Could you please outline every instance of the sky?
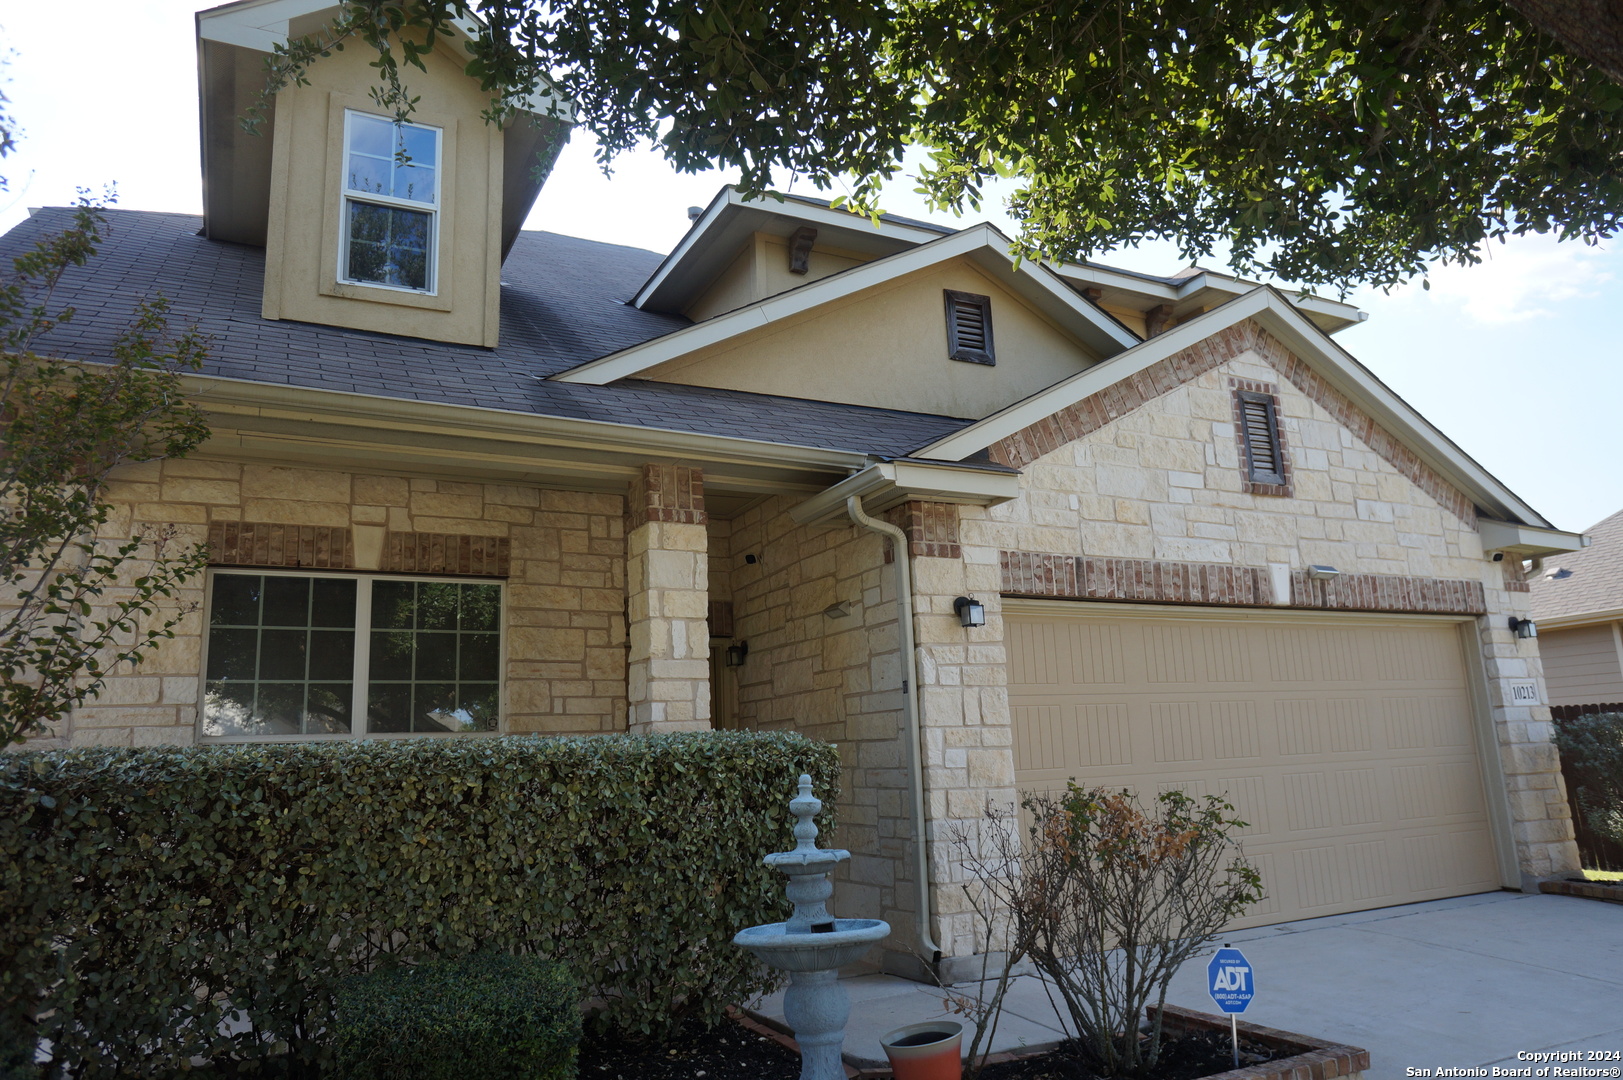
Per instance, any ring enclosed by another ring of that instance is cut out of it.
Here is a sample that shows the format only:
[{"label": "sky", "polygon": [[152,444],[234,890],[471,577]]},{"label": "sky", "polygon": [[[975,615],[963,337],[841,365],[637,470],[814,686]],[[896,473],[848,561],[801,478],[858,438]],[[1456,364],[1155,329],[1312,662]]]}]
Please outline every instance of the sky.
[{"label": "sky", "polygon": [[[1340,344],[1555,526],[1576,532],[1623,508],[1623,241],[1595,248],[1530,236],[1491,247],[1478,267],[1437,267],[1426,290],[1417,282],[1388,293],[1363,289],[1347,298],[1370,314],[1367,322],[1336,335]],[[9,56],[0,83],[23,134],[18,150],[0,164],[11,190],[0,193],[0,232],[22,220],[31,206],[68,204],[81,186],[97,191],[116,184],[118,208],[200,212],[194,22],[197,0],[90,0],[70,29],[50,5],[6,4],[0,11],[0,54]],[[666,252],[687,231],[687,207],[706,204],[729,178],[725,174],[678,175],[652,150],[622,155],[607,178],[595,162],[590,138],[577,130],[542,192],[525,227]],[[996,204],[962,220],[931,214],[904,181],[885,195],[885,210],[963,227],[988,219],[1012,235],[1015,227]],[[1101,256],[1098,261],[1151,273],[1171,274],[1185,265],[1168,242]]]}]

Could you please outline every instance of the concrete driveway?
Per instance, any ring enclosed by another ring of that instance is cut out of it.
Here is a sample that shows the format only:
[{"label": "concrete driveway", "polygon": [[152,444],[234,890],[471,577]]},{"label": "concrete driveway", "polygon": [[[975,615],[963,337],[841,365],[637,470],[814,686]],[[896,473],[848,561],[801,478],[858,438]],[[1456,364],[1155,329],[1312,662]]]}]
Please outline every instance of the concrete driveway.
[{"label": "concrete driveway", "polygon": [[[1221,939],[1242,949],[1255,968],[1257,996],[1244,1018],[1262,1025],[1363,1047],[1371,1053],[1370,1077],[1439,1076],[1438,1069],[1529,1065],[1518,1053],[1570,1051],[1623,1051],[1623,905],[1559,896],[1498,892],[1245,930]],[[944,1015],[939,992],[891,976],[867,975],[844,980],[854,1002],[846,1042],[847,1061],[861,1069],[884,1064],[879,1037],[895,1027]],[[1061,1024],[1037,980],[1024,977],[998,1030],[997,1049],[1048,1046],[1062,1037]],[[1210,1012],[1203,961],[1189,964],[1176,978],[1168,995],[1171,1003]],[[781,994],[753,1006],[762,1015],[781,1023]],[[1566,1063],[1604,1069],[1623,1066],[1615,1060]]]}]

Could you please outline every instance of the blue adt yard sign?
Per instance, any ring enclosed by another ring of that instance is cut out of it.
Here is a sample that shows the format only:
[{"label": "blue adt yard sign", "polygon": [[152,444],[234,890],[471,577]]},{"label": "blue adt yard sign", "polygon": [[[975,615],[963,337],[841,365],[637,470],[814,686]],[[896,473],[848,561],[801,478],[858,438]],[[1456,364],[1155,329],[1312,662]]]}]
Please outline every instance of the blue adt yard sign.
[{"label": "blue adt yard sign", "polygon": [[1233,1014],[1244,1012],[1255,995],[1255,990],[1252,967],[1240,951],[1233,948],[1226,947],[1217,951],[1208,965],[1209,994],[1214,1002],[1224,1013]]}]

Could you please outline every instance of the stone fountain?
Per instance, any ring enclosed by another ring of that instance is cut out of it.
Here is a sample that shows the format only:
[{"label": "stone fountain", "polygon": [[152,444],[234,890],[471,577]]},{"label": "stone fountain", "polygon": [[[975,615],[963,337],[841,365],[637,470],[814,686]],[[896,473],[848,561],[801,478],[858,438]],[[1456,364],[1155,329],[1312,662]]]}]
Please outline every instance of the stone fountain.
[{"label": "stone fountain", "polygon": [[813,820],[823,804],[813,796],[810,775],[799,776],[799,795],[788,803],[798,821],[794,829],[796,846],[793,851],[769,854],[763,862],[788,876],[786,895],[795,907],[788,921],[755,926],[740,931],[732,942],[749,950],[770,967],[790,973],[784,1001],[785,1016],[803,1053],[800,1080],[845,1080],[841,1051],[850,1008],[847,992],[838,982],[837,969],[855,961],[891,932],[887,922],[877,919],[835,919],[825,907],[834,887],[827,874],[850,857],[848,850],[818,849],[814,842],[818,832]]}]

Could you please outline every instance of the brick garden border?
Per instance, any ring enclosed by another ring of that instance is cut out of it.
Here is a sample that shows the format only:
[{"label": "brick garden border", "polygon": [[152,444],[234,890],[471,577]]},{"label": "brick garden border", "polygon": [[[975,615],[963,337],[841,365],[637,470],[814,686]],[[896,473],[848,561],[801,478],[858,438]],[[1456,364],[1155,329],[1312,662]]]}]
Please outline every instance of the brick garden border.
[{"label": "brick garden border", "polygon": [[[1201,1080],[1330,1080],[1343,1077],[1358,1078],[1370,1067],[1369,1051],[1240,1021],[1237,1028],[1248,1038],[1299,1051],[1293,1056],[1211,1075]],[[1167,1004],[1162,1011],[1163,1031],[1177,1033],[1192,1030],[1228,1032],[1231,1024],[1227,1018]],[[1146,1011],[1152,1019],[1156,1008],[1151,1006]]]},{"label": "brick garden border", "polygon": [[1539,889],[1543,893],[1593,899],[1614,903],[1623,904],[1623,882],[1613,883],[1575,880],[1569,879],[1556,879],[1540,882]]}]

